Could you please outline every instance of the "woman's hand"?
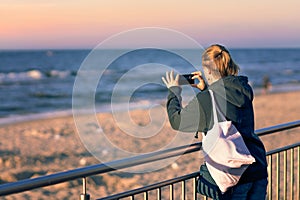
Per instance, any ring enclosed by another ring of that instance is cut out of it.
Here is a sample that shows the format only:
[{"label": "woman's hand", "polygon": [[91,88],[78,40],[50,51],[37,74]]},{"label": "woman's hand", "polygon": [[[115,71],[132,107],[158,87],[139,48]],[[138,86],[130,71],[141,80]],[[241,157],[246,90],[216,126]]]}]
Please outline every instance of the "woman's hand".
[{"label": "woman's hand", "polygon": [[196,79],[196,77],[199,81],[199,83],[197,84],[191,84],[191,86],[192,86],[201,90],[201,91],[205,89],[206,88],[206,84],[204,79],[202,75],[202,72],[200,71],[195,71],[197,72],[193,72],[191,73],[195,76],[192,77],[192,79]]},{"label": "woman's hand", "polygon": [[174,71],[170,71],[172,72],[166,72],[166,77],[162,77],[162,80],[167,87],[168,88],[172,87],[173,86],[179,86],[179,74],[176,75],[175,80],[174,77]]}]

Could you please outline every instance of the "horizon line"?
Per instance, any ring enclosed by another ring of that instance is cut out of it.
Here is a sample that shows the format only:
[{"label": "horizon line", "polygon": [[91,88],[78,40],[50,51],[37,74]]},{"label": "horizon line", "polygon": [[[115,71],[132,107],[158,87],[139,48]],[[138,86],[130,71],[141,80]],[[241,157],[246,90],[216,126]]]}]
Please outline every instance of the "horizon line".
[{"label": "horizon line", "polygon": [[[59,47],[55,48],[47,48],[45,47],[41,48],[37,48],[33,47],[35,48],[0,48],[0,51],[42,51],[61,50],[93,50],[95,49],[96,51],[96,48],[81,47],[72,48],[68,47],[63,48]],[[281,46],[275,47],[277,46],[273,46],[267,47],[269,46],[263,47],[255,47],[251,46],[247,47],[247,46],[242,47],[240,46],[226,46],[226,48],[231,49],[300,49],[300,46]],[[135,49],[137,48],[133,48],[127,47],[129,48],[112,48],[98,49],[101,50],[114,50],[131,49]],[[175,48],[164,48],[166,49],[170,49],[170,50],[174,49],[178,50],[179,49],[196,49],[194,48],[179,47]],[[147,48],[152,48],[150,47],[144,47]],[[140,47],[139,49],[141,49]]]}]

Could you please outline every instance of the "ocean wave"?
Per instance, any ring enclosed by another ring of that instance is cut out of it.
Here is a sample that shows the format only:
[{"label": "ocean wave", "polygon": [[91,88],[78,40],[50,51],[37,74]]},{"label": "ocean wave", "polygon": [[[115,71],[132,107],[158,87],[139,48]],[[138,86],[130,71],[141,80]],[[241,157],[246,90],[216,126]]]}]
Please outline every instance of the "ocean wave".
[{"label": "ocean wave", "polygon": [[77,75],[76,74],[76,72],[67,70],[62,71],[56,70],[52,70],[45,72],[43,72],[39,70],[33,69],[35,70],[31,70],[23,72],[16,72],[0,73],[0,84],[4,84],[11,83],[29,81],[36,81],[47,78],[59,78],[61,79],[73,76]]},{"label": "ocean wave", "polygon": [[30,80],[38,80],[42,78],[43,76],[43,74],[38,70],[29,70],[31,71],[23,72],[18,72],[0,73],[0,83],[3,82],[23,81]]},{"label": "ocean wave", "polygon": [[45,73],[47,77],[52,77],[65,78],[69,76],[75,76],[76,74],[76,72],[72,71],[64,70],[66,71],[53,70],[51,70]]}]

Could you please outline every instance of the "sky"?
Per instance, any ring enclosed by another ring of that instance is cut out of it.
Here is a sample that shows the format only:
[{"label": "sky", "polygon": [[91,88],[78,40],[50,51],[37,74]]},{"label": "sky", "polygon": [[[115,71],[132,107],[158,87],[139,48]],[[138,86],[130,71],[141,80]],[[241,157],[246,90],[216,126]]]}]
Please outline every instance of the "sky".
[{"label": "sky", "polygon": [[0,0],[0,49],[66,49],[93,48],[101,42],[111,36],[127,30],[146,27],[158,27],[171,29],[184,33],[204,46],[214,43],[220,43],[230,47],[245,48],[300,47],[300,16],[299,12],[300,0],[224,0],[186,0],[182,1],[170,0],[50,0]]}]

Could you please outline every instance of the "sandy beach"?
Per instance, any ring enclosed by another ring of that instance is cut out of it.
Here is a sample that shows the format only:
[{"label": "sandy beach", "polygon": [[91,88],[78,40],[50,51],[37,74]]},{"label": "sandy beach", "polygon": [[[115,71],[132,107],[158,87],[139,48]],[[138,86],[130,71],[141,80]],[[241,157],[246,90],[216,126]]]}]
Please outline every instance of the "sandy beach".
[{"label": "sandy beach", "polygon": [[[0,183],[14,182],[18,180],[30,178],[99,163],[99,161],[87,151],[77,133],[75,124],[72,116],[51,118],[5,125],[0,126]],[[120,192],[124,190],[131,189],[159,181],[190,173],[198,170],[200,162],[198,153],[182,157],[171,165],[155,172],[140,174],[132,174],[130,175],[117,172],[95,176],[88,179],[88,193],[94,198],[99,198],[109,194]],[[267,127],[300,119],[299,105],[300,91],[295,92],[279,93],[272,93],[264,95],[256,95],[254,102],[256,129]],[[168,143],[172,138],[173,131],[168,122],[165,122],[158,135],[146,140],[137,142],[132,138],[128,137],[128,140],[124,140],[123,132],[114,121],[113,115],[107,113],[100,113],[97,118],[106,125],[101,128],[105,131],[110,133],[110,140],[122,148],[132,148],[138,151],[148,152],[160,147],[160,144]],[[81,180],[76,180],[70,182],[47,187],[5,197],[4,199],[45,199],[51,195],[51,199],[78,199],[81,192]],[[263,136],[262,138],[267,150],[293,143],[300,141],[299,128],[267,136]],[[134,110],[130,114],[134,122],[141,126],[146,126],[150,121],[149,110]],[[198,142],[200,140],[194,139],[190,139],[194,142]],[[194,134],[188,134],[188,137],[192,138]]]}]

